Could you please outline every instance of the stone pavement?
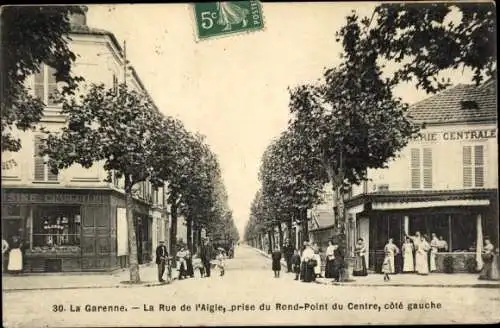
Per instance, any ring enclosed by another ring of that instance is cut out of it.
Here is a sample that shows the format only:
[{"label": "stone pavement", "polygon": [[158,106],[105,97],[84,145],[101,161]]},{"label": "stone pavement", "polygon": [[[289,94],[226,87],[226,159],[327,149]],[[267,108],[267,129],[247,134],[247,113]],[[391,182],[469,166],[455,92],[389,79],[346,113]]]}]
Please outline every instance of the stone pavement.
[{"label": "stone pavement", "polygon": [[[2,287],[3,291],[17,291],[36,290],[59,289],[74,289],[97,288],[123,288],[156,286],[166,284],[158,282],[156,265],[152,264],[140,265],[140,270],[141,284],[130,284],[126,283],[129,279],[129,273],[128,269],[123,269],[113,273],[90,273],[74,274],[58,273],[36,274],[2,275]],[[172,275],[175,280],[178,275],[177,270],[173,269]]]},{"label": "stone pavement", "polygon": [[[451,274],[439,273],[432,273],[426,276],[414,274],[397,274],[391,275],[391,280],[387,282],[384,282],[382,274],[371,273],[367,276],[363,277],[353,277],[354,281],[346,282],[334,282],[330,279],[322,278],[317,278],[316,283],[327,285],[346,286],[381,286],[404,287],[468,287],[491,288],[500,288],[500,281],[492,281],[478,280],[478,274],[456,273]],[[259,249],[254,249],[263,256],[270,258],[270,255]],[[283,264],[286,265],[285,261],[281,260]]]}]

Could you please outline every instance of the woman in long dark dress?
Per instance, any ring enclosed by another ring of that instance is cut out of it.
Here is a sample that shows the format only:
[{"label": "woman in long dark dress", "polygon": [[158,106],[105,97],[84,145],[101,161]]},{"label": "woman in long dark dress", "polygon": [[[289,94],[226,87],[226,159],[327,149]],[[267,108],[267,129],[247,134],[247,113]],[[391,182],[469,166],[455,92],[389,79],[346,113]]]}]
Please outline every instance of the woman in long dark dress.
[{"label": "woman in long dark dress", "polygon": [[329,239],[328,244],[328,246],[325,253],[326,258],[325,269],[325,278],[329,278],[330,279],[334,278],[334,260],[335,256],[334,255],[335,251],[338,247],[338,245],[334,245],[333,241]]},{"label": "woman in long dark dress", "polygon": [[314,252],[314,251],[309,243],[307,243],[306,247],[303,252],[301,260],[302,264],[302,271],[303,277],[302,281],[305,282],[311,282],[315,280],[314,267],[315,262],[314,257],[315,257]]},{"label": "woman in long dark dress", "polygon": [[272,259],[272,269],[274,272],[274,276],[275,278],[279,278],[280,273],[281,269],[281,260],[282,254],[279,248],[275,248],[271,255]]}]

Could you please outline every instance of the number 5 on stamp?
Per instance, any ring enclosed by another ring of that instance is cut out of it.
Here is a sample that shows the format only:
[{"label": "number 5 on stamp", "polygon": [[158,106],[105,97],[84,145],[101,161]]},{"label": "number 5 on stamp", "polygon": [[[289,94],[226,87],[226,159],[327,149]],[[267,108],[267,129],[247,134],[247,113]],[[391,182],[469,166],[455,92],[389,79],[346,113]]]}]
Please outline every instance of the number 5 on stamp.
[{"label": "number 5 on stamp", "polygon": [[263,22],[261,4],[257,1],[222,1],[220,2],[205,2],[195,3],[194,6],[198,36],[201,39],[213,37],[228,34],[262,29],[264,27]]}]

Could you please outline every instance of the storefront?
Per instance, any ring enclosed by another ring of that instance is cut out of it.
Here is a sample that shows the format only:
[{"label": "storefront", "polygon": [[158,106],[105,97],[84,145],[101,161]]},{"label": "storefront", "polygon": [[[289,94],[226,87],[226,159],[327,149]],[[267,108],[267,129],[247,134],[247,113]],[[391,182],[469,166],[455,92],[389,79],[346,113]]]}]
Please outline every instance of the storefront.
[{"label": "storefront", "polygon": [[495,189],[485,190],[469,190],[436,192],[374,193],[356,198],[345,204],[360,210],[355,214],[356,238],[362,238],[367,242],[369,256],[368,261],[370,270],[379,271],[384,255],[383,249],[389,238],[393,238],[394,243],[400,248],[406,234],[413,235],[418,231],[423,235],[429,237],[434,233],[447,244],[447,249],[440,252],[437,261],[438,271],[443,271],[443,260],[446,255],[454,258],[454,272],[468,272],[467,263],[469,258],[480,261],[480,249],[475,246],[483,244],[484,239],[489,238],[494,244],[498,246],[498,215],[497,194]]},{"label": "storefront", "polygon": [[[19,236],[23,242],[24,272],[57,272],[80,271],[109,271],[128,265],[128,244],[121,242],[121,251],[117,249],[119,239],[126,239],[127,228],[123,229],[124,203],[123,195],[113,190],[56,190],[42,190],[14,188],[5,188],[2,192],[2,237],[10,243],[14,236]],[[139,263],[150,261],[152,252],[151,231],[152,226],[148,206],[137,201],[134,217],[137,235]],[[121,226],[118,230],[116,221]]]}]

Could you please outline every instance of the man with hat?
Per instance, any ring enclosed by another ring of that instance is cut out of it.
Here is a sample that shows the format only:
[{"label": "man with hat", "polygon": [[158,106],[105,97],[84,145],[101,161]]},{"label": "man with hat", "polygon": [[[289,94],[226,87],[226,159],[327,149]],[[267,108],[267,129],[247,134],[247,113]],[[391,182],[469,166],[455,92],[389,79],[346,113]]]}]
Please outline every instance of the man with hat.
[{"label": "man with hat", "polygon": [[164,282],[163,275],[165,271],[165,266],[168,255],[167,247],[165,246],[164,241],[159,241],[159,244],[156,249],[156,262],[158,269],[158,278],[159,282]]},{"label": "man with hat", "polygon": [[210,277],[210,273],[212,256],[212,248],[207,238],[206,238],[204,239],[203,240],[203,244],[200,249],[200,257],[203,264],[205,268],[205,277]]}]

